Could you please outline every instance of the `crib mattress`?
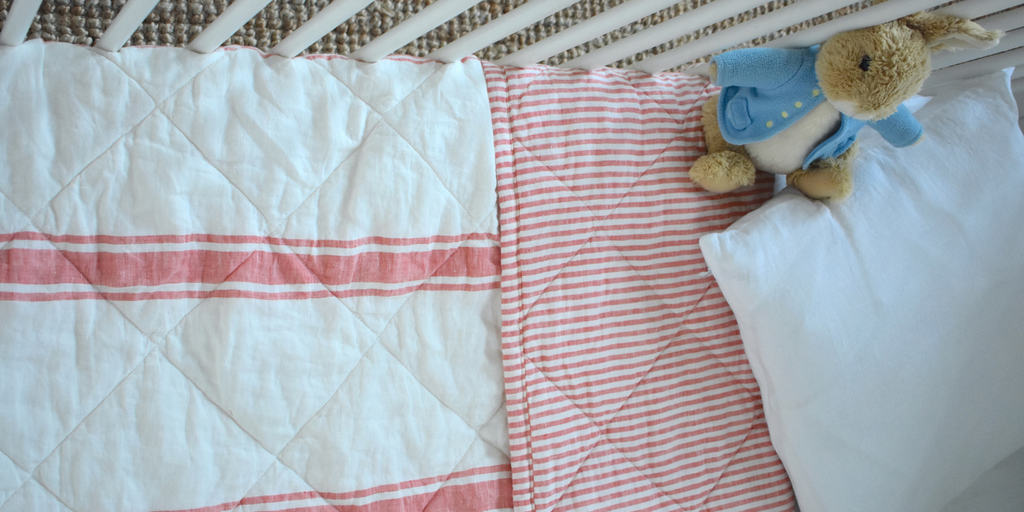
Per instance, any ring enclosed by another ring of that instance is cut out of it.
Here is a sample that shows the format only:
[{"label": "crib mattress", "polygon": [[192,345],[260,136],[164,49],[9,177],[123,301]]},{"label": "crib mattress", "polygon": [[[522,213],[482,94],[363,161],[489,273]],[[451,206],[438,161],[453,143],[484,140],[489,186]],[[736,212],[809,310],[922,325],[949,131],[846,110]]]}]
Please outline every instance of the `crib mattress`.
[{"label": "crib mattress", "polygon": [[0,50],[0,131],[0,506],[0,510],[336,510],[792,509],[789,481],[768,440],[757,387],[746,361],[732,314],[699,257],[698,236],[722,228],[768,199],[768,182],[737,194],[711,196],[688,183],[684,169],[704,150],[697,123],[708,85],[698,79],[605,70],[593,73],[502,68],[472,59],[449,65],[397,56],[370,65],[339,57],[284,59],[237,47],[202,55],[171,48],[131,48],[113,54],[70,45],[33,42]]}]

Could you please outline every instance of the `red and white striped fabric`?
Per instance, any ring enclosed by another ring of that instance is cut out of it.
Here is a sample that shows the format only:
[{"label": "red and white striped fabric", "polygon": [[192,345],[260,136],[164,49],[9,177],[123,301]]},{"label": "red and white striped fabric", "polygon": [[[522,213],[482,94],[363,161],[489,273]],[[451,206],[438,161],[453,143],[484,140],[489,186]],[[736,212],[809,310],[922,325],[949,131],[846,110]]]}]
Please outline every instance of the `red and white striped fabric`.
[{"label": "red and white striped fabric", "polygon": [[705,150],[698,116],[709,91],[705,80],[671,74],[655,75],[605,69],[589,72],[539,67],[513,70],[485,64],[496,141],[501,243],[503,353],[512,458],[513,500],[516,511],[581,510],[787,510],[795,507],[790,482],[769,440],[758,388],[745,357],[734,317],[703,261],[698,245],[700,235],[724,228],[771,196],[771,179],[763,176],[753,188],[727,195],[709,195],[687,180],[687,169]]},{"label": "red and white striped fabric", "polygon": [[493,143],[485,82],[478,60],[444,66],[417,59],[392,59],[369,66],[345,59],[284,59],[241,48],[199,55],[178,49],[126,49],[116,53],[36,41],[0,49],[0,329],[0,510],[379,511],[463,510],[480,512],[512,508],[499,331],[500,282]]}]

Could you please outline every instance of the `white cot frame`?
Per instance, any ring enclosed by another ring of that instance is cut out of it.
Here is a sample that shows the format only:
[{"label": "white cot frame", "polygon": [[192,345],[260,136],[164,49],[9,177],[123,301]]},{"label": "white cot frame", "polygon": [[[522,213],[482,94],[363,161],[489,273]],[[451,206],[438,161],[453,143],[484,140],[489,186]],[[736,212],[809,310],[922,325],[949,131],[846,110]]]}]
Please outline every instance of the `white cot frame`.
[{"label": "white cot frame", "polygon": [[[1006,31],[1005,36],[994,49],[940,54],[933,61],[933,72],[924,89],[1014,66],[1013,90],[1021,108],[1024,88],[1024,7],[1019,0],[964,0],[942,8],[941,12],[978,20],[986,28]],[[631,64],[628,68],[653,73],[681,67],[704,57],[850,5],[853,0],[802,0]],[[657,25],[558,65],[565,68],[596,69],[765,4],[765,0],[716,0]],[[523,66],[534,64],[673,5],[680,0],[629,0],[498,60],[498,65]],[[444,62],[454,62],[569,6],[578,0],[531,0],[431,53],[428,58]],[[836,33],[874,25],[947,3],[942,0],[890,0],[765,43],[772,47],[805,47],[819,43]],[[480,0],[437,0],[347,56],[367,62],[377,61],[475,5]],[[370,4],[373,0],[334,0],[270,50],[274,54],[289,58],[297,55]],[[215,21],[203,29],[187,47],[198,53],[211,53],[266,6],[271,0],[235,0]],[[109,52],[119,51],[160,0],[128,0],[95,45]],[[0,45],[17,45],[23,42],[42,0],[13,0],[0,36]]]}]

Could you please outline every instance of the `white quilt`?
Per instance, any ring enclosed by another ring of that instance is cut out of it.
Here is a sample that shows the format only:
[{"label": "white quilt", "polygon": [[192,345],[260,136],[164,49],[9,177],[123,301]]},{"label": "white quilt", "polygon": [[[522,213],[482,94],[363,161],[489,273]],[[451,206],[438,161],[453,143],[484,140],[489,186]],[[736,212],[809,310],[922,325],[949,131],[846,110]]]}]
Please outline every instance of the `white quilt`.
[{"label": "white quilt", "polygon": [[445,66],[415,59],[386,60],[371,66],[342,58],[282,59],[247,49],[229,49],[202,56],[175,49],[127,49],[111,54],[76,46],[35,42],[0,49],[0,352],[0,510],[318,510],[444,509],[487,510],[511,507],[507,428],[501,368],[498,248],[493,137],[484,75],[475,59]]}]

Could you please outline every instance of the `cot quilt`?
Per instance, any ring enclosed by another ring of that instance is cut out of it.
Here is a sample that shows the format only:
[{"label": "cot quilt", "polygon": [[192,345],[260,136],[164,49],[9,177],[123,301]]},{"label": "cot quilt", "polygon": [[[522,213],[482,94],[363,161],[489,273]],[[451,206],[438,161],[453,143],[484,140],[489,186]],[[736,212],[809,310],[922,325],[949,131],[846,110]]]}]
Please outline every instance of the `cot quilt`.
[{"label": "cot quilt", "polygon": [[708,194],[687,180],[687,169],[705,150],[700,125],[700,107],[711,92],[705,79],[671,74],[652,75],[607,69],[590,72],[543,67],[505,69],[485,63],[494,124],[500,209],[503,353],[512,461],[513,503],[516,511],[584,510],[789,510],[796,507],[789,480],[769,440],[759,390],[744,353],[734,317],[703,260],[698,243],[700,235],[723,229],[771,196],[772,180],[763,175],[751,189],[725,195]]},{"label": "cot quilt", "polygon": [[500,283],[493,140],[482,66],[476,59],[449,65],[396,57],[370,66],[342,58],[283,59],[236,47],[203,56],[176,49],[127,49],[111,54],[87,48],[34,41],[0,50],[0,274],[0,510],[193,510],[457,510],[480,511],[512,508],[499,333]]}]

